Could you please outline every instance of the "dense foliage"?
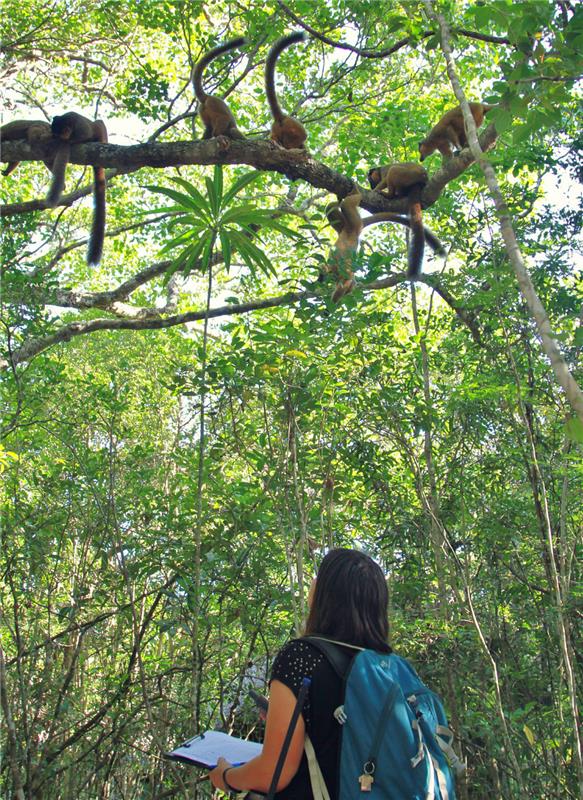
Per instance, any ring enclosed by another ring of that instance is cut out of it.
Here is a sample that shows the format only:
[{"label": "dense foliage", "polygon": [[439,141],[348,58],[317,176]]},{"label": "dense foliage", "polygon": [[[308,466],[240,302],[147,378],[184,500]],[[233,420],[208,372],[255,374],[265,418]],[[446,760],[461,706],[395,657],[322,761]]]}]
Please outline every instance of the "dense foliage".
[{"label": "dense foliage", "polygon": [[[49,176],[41,161],[25,161],[2,185],[5,208],[2,285],[3,389],[0,687],[3,720],[0,795],[28,799],[210,797],[194,770],[164,761],[161,754],[199,728],[218,727],[260,739],[262,732],[246,691],[265,686],[274,652],[303,625],[308,582],[323,553],[332,545],[363,547],[377,558],[388,575],[392,643],[443,696],[468,770],[460,798],[580,798],[583,779],[576,687],[582,683],[580,569],[576,558],[583,523],[582,428],[554,377],[506,254],[486,182],[475,163],[446,187],[424,218],[449,249],[445,263],[426,254],[425,281],[407,282],[404,230],[381,224],[365,231],[356,290],[336,305],[329,300],[332,284],[316,280],[334,236],[322,213],[331,197],[314,184],[246,166],[147,168],[109,177],[106,252],[99,268],[83,261],[92,203],[70,199],[57,209],[30,211],[25,202],[45,195]],[[227,38],[245,33],[250,43],[243,56],[222,59],[209,70],[208,87],[227,96],[242,131],[266,139],[270,121],[263,86],[264,57],[276,36],[305,23],[311,38],[280,57],[278,90],[284,107],[304,121],[312,157],[362,184],[370,165],[417,158],[417,143],[455,100],[428,3],[360,0],[206,2],[202,0],[4,1],[2,20],[6,121],[76,110],[105,119],[114,144],[200,138],[189,72],[204,51]],[[434,2],[449,24],[458,74],[469,99],[495,103],[496,147],[488,153],[508,204],[521,251],[571,372],[581,385],[580,134],[577,83],[583,39],[583,9],[569,2]],[[67,189],[88,188],[89,174],[71,165]],[[430,174],[442,166],[437,153],[426,161]],[[32,344],[29,357],[11,361],[11,354]],[[224,310],[209,320],[207,306]]]}]

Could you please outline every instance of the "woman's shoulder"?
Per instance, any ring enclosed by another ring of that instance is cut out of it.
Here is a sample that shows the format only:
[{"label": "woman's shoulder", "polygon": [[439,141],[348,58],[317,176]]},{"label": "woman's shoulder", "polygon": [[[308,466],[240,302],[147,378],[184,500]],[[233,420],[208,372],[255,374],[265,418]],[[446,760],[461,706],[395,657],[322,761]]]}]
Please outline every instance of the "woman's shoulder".
[{"label": "woman's shoulder", "polygon": [[323,654],[307,640],[302,638],[292,640],[282,647],[278,652],[273,663],[272,674],[272,678],[282,672],[291,670],[296,674],[310,675],[313,670],[324,658]]},{"label": "woman's shoulder", "polygon": [[299,658],[299,659],[316,656],[319,652],[318,647],[309,642],[311,641],[306,638],[297,638],[289,641],[279,650],[276,656],[276,660],[279,659]]}]

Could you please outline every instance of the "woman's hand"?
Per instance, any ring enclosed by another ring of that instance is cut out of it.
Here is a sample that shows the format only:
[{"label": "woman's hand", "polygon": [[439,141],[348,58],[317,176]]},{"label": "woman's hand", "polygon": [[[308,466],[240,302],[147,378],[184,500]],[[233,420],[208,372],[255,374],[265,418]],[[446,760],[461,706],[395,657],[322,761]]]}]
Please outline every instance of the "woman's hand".
[{"label": "woman's hand", "polygon": [[223,780],[223,771],[233,766],[225,759],[220,756],[216,767],[210,772],[208,776],[214,787],[223,791],[228,792],[229,790]]}]

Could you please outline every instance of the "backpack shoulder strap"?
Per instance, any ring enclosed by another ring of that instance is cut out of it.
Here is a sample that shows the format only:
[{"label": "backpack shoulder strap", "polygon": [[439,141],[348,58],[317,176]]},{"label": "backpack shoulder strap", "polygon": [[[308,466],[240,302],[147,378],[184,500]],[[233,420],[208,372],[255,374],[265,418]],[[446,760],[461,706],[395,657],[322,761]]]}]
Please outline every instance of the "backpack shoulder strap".
[{"label": "backpack shoulder strap", "polygon": [[282,746],[274,771],[267,795],[265,800],[273,800],[275,795],[277,786],[287,755],[296,726],[299,717],[303,707],[311,682],[310,678],[304,677],[299,692]]},{"label": "backpack shoulder strap", "polygon": [[339,678],[344,679],[349,665],[355,654],[354,651],[362,651],[363,648],[337,641],[315,636],[306,636],[301,639],[308,642],[317,649],[324,655]]}]

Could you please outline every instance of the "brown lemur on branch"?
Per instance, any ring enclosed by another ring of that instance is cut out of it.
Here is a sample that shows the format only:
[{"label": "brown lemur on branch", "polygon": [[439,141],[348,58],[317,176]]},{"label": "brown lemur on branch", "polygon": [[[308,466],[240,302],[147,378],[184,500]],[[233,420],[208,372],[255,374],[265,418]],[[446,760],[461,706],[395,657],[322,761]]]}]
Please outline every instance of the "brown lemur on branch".
[{"label": "brown lemur on branch", "polygon": [[418,164],[413,162],[404,162],[386,166],[376,167],[369,170],[368,177],[371,188],[381,193],[388,198],[407,197],[411,235],[408,252],[408,277],[417,277],[421,271],[423,258],[425,238],[425,231],[422,218],[421,193],[428,180],[428,176],[426,170]]},{"label": "brown lemur on branch", "polygon": [[[456,106],[445,114],[431,130],[427,137],[419,143],[420,160],[422,161],[437,149],[446,159],[453,156],[452,146],[459,150],[469,146],[461,106]],[[485,115],[495,106],[482,103],[469,103],[470,110],[477,128],[481,126]]]},{"label": "brown lemur on branch", "polygon": [[[91,142],[108,143],[107,129],[103,121],[99,120],[92,121],[76,112],[68,112],[62,115],[54,117],[51,124],[52,138],[58,141],[58,145],[52,166],[53,180],[47,198],[47,203],[51,208],[57,205],[64,189],[66,168],[70,160],[70,145]],[[94,213],[87,254],[88,265],[97,264],[101,261],[105,232],[106,208],[106,186],[105,171],[102,166],[93,166],[94,180]]]},{"label": "brown lemur on branch", "polygon": [[[0,142],[5,141],[15,141],[24,140],[31,144],[50,140],[52,136],[51,124],[43,120],[16,120],[5,124],[0,127]],[[2,171],[2,175],[7,176],[11,174],[19,165],[19,161],[9,162],[7,167]],[[53,158],[43,160],[44,163],[51,172],[53,165]]]},{"label": "brown lemur on branch", "polygon": [[243,37],[238,37],[212,49],[199,60],[194,68],[193,77],[194,90],[199,103],[199,113],[205,127],[203,139],[221,136],[225,136],[231,139],[245,139],[243,133],[238,129],[235,118],[225,101],[219,97],[208,95],[203,88],[202,79],[204,70],[209,63],[222,54],[245,44],[247,40]]},{"label": "brown lemur on branch", "polygon": [[[352,268],[358,247],[360,234],[365,227],[382,222],[393,222],[411,228],[411,220],[407,217],[391,212],[380,212],[361,219],[358,209],[362,195],[357,191],[338,202],[330,203],[326,209],[326,214],[329,224],[339,233],[337,241],[326,266],[326,271],[331,272],[338,278],[337,285],[332,297],[333,301],[337,302],[340,298],[351,291],[354,286],[353,272]],[[436,254],[444,256],[446,251],[439,239],[428,228],[423,228],[423,233],[426,241]]]},{"label": "brown lemur on branch", "polygon": [[282,51],[292,44],[306,39],[306,34],[302,32],[296,32],[280,38],[272,47],[267,58],[265,70],[265,77],[266,95],[274,121],[271,130],[271,138],[274,143],[286,149],[304,149],[307,133],[301,122],[294,118],[283,113],[278,101],[275,88],[275,68],[277,60]]}]

